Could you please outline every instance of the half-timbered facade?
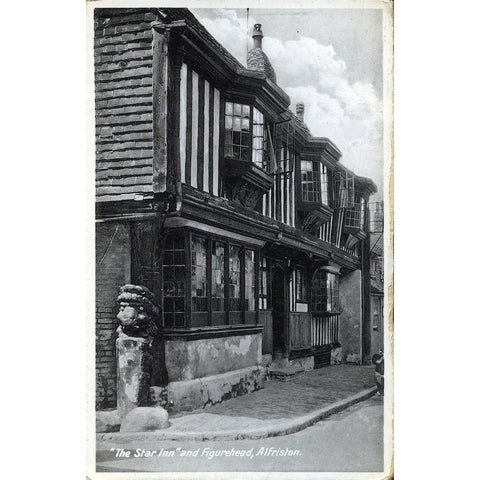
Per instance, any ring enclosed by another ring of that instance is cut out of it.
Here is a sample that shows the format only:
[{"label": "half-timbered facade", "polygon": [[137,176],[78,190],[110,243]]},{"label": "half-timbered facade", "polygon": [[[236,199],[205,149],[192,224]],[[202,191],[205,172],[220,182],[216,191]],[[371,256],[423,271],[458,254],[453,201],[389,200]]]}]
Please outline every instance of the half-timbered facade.
[{"label": "half-timbered facade", "polygon": [[368,199],[377,189],[371,180],[357,176],[340,164],[341,152],[329,138],[313,137],[303,121],[304,105],[300,103],[292,114],[288,95],[276,83],[275,71],[262,49],[261,25],[254,25],[254,47],[248,54],[246,68],[230,55],[186,9],[95,9],[96,184],[97,404],[106,408],[115,402],[115,334],[116,296],[119,286],[129,282],[149,287],[161,309],[160,328],[162,346],[154,382],[168,391],[168,399],[177,408],[196,408],[262,387],[266,364],[300,365],[307,369],[330,364],[333,349],[341,362],[353,357],[370,362],[370,267]]}]

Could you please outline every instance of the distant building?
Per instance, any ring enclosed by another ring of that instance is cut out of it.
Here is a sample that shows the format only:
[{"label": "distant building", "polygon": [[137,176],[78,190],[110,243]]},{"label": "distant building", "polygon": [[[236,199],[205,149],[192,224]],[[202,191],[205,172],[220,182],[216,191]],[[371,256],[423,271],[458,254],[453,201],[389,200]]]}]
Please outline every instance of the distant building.
[{"label": "distant building", "polygon": [[247,69],[229,54],[186,9],[152,8],[144,9],[95,9],[96,201],[96,271],[97,403],[100,408],[114,405],[116,393],[115,336],[118,288],[127,282],[146,286],[153,292],[162,312],[159,324],[163,348],[155,383],[164,386],[176,408],[196,408],[262,387],[264,364],[299,365],[306,369],[330,364],[332,350],[337,360],[370,363],[372,330],[369,219],[369,196],[377,191],[372,180],[355,175],[340,163],[341,152],[329,138],[313,137],[303,120],[305,104],[297,104],[295,116],[289,109],[290,99],[276,82],[275,72],[263,50],[261,25],[253,27],[254,48],[248,53]]},{"label": "distant building", "polygon": [[372,354],[380,351],[384,351],[384,261],[383,234],[384,228],[383,221],[384,217],[383,202],[375,202],[370,205],[370,260],[371,292],[371,329],[371,350]]}]

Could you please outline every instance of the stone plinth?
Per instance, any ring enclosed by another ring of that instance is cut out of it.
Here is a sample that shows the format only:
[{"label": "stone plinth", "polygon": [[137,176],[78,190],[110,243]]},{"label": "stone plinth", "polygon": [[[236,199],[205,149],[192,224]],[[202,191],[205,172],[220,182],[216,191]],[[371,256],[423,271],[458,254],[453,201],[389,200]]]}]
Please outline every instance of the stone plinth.
[{"label": "stone plinth", "polygon": [[125,417],[127,413],[135,408],[149,405],[149,393],[151,384],[152,350],[150,343],[147,339],[122,335],[116,340],[117,356],[117,411],[121,418]]},{"label": "stone plinth", "polygon": [[186,411],[202,408],[219,403],[232,398],[250,393],[263,388],[266,374],[265,368],[261,366],[253,366],[225,373],[190,380],[170,382],[168,386],[168,398],[173,412]]},{"label": "stone plinth", "polygon": [[261,366],[262,362],[262,333],[257,333],[216,338],[207,338],[196,340],[166,340],[165,345],[165,359],[169,382],[186,381],[225,373],[244,368]]}]

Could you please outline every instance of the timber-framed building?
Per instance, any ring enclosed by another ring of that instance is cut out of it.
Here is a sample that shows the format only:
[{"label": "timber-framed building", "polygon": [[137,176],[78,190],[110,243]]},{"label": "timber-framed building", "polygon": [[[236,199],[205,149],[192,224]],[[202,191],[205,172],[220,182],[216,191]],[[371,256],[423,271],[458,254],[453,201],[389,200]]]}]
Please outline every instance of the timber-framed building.
[{"label": "timber-framed building", "polygon": [[169,402],[179,409],[197,408],[263,387],[266,364],[299,366],[308,369],[331,364],[334,352],[336,361],[370,362],[371,301],[368,203],[377,186],[369,179],[355,175],[340,163],[341,153],[331,139],[312,136],[303,119],[305,105],[299,103],[292,114],[289,98],[277,83],[274,68],[263,51],[261,25],[253,27],[254,46],[248,53],[246,68],[228,53],[186,9],[149,8],[141,9],[95,9],[96,196],[96,268],[97,406],[106,408],[115,404],[116,366],[115,359],[116,299],[120,285],[131,283],[149,287],[162,311],[158,321],[162,346],[154,384],[167,389]]}]

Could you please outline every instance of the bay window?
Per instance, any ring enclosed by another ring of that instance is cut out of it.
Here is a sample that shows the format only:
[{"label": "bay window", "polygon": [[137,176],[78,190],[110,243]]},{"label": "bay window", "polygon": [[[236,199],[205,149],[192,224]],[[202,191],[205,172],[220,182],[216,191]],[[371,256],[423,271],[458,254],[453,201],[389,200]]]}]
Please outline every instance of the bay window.
[{"label": "bay window", "polygon": [[264,116],[259,110],[249,105],[231,102],[225,102],[225,132],[224,153],[226,157],[244,161],[252,162],[260,168],[265,169],[267,168],[264,152],[266,145],[266,136],[264,132]]},{"label": "bay window", "polygon": [[246,323],[253,324],[257,323],[258,297],[258,252],[251,248],[221,239],[186,231],[171,233],[167,236],[163,259],[163,312],[164,326],[168,328],[181,327],[196,327],[241,324]]},{"label": "bay window", "polygon": [[225,107],[225,155],[237,159],[248,161],[250,158],[251,138],[250,125],[250,106],[230,102],[226,102]]},{"label": "bay window", "polygon": [[345,210],[345,226],[348,231],[352,230],[356,230],[365,231],[365,226],[366,204],[365,198],[355,195],[355,199],[354,203],[352,207]]},{"label": "bay window", "polygon": [[328,169],[322,162],[307,160],[301,160],[301,182],[302,200],[306,202],[319,203],[320,201],[323,205],[330,206],[330,177]]},{"label": "bay window", "polygon": [[301,160],[301,174],[302,196],[302,200],[308,202],[319,202],[321,189],[320,184],[320,178],[318,170],[318,164],[317,162]]}]

